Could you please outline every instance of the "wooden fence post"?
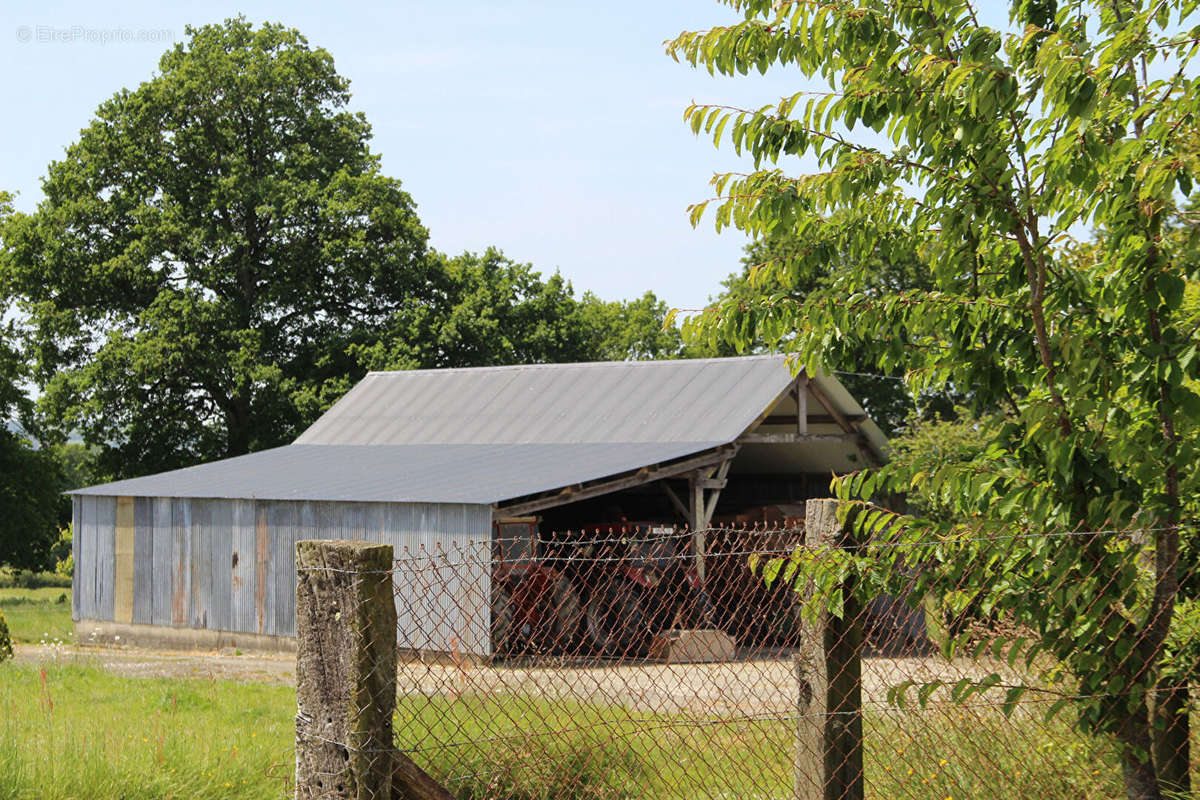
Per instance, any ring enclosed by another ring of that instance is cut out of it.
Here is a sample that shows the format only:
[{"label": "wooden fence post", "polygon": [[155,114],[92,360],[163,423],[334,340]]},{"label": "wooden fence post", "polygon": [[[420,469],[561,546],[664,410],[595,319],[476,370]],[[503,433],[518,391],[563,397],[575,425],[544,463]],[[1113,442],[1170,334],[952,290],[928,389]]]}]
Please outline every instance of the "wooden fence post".
[{"label": "wooden fence post", "polygon": [[395,707],[397,666],[395,610],[392,585],[392,546],[356,541],[303,540],[296,543],[297,589],[297,634],[296,799],[336,798],[340,800],[390,800],[395,759],[392,722]]},{"label": "wooden fence post", "polygon": [[[844,601],[842,618],[837,618],[822,610],[815,624],[806,622],[795,666],[799,692],[794,782],[794,799],[799,800],[860,800],[864,797],[861,662],[863,644],[862,607],[852,596],[852,577],[843,587]],[[853,546],[852,542],[837,521],[838,500],[808,500],[806,504],[806,546],[824,549]]]}]

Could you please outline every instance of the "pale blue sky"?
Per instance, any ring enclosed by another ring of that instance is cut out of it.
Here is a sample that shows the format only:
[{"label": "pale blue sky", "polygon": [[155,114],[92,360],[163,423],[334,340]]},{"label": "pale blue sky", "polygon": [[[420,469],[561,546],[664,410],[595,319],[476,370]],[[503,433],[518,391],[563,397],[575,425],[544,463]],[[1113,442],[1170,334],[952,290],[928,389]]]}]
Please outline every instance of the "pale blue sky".
[{"label": "pale blue sky", "polygon": [[[733,19],[730,9],[704,0],[650,0],[646,2],[423,2],[323,4],[269,0],[177,5],[160,2],[105,4],[51,1],[0,10],[0,65],[6,78],[0,92],[7,122],[0,130],[0,189],[18,192],[17,208],[30,211],[40,199],[40,179],[105,98],[150,77],[162,52],[185,37],[185,25],[215,22],[242,12],[253,22],[277,21],[296,28],[333,55],[339,72],[350,79],[354,108],[367,114],[386,173],[400,179],[414,198],[435,247],[452,253],[494,245],[548,273],[559,268],[579,292],[589,289],[608,299],[631,297],[649,288],[675,307],[700,307],[736,266],[745,240],[736,232],[714,233],[708,222],[694,230],[687,221],[686,205],[709,196],[707,181],[713,172],[747,168],[748,164],[694,136],[681,120],[690,99],[755,107],[807,87],[797,72],[733,79],[714,78],[667,58],[661,43],[684,29],[698,29]],[[158,41],[99,41],[113,30]]]}]

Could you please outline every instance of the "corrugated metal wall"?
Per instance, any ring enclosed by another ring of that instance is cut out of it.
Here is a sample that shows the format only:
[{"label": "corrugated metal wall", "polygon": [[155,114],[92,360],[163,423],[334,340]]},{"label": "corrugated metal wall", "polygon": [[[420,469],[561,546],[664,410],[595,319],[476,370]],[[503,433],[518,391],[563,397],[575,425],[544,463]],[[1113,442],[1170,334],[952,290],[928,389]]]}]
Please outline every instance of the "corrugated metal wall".
[{"label": "corrugated metal wall", "polygon": [[[295,635],[295,541],[302,539],[355,539],[392,544],[397,560],[397,603],[401,647],[481,654],[490,654],[490,574],[487,555],[491,534],[491,508],[485,505],[232,500],[180,498],[133,498],[134,558],[131,587],[118,585],[116,563],[117,497],[83,495],[73,497],[75,573],[73,599],[75,618],[289,636]],[[132,619],[116,621],[118,595],[132,591]]]}]

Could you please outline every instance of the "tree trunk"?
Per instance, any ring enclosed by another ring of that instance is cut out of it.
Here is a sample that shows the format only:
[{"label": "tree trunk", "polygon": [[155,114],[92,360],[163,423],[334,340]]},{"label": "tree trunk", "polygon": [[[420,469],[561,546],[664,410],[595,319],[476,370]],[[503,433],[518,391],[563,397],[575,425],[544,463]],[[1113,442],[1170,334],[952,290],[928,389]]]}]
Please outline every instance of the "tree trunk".
[{"label": "tree trunk", "polygon": [[1123,778],[1126,790],[1127,800],[1162,800],[1160,787],[1151,757],[1152,744],[1149,729],[1149,712],[1144,700],[1136,708],[1130,711],[1124,721],[1118,734],[1121,746],[1121,761]]},{"label": "tree trunk", "polygon": [[1186,686],[1160,686],[1158,701],[1155,706],[1154,745],[1154,762],[1160,785],[1163,791],[1190,797],[1190,751],[1189,692]]}]

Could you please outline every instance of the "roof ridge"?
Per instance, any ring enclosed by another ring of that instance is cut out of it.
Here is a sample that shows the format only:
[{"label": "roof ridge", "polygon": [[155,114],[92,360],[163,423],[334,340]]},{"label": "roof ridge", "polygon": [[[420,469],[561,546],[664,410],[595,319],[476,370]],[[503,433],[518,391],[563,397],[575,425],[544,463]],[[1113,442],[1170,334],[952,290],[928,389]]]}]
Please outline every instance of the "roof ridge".
[{"label": "roof ridge", "polygon": [[468,367],[448,367],[401,370],[369,370],[367,375],[398,375],[422,373],[483,372],[579,367],[601,368],[606,367],[650,367],[660,365],[685,364],[699,364],[755,360],[785,360],[787,355],[777,353],[719,357],[663,359],[637,359],[602,361],[564,362],[480,366]]}]

